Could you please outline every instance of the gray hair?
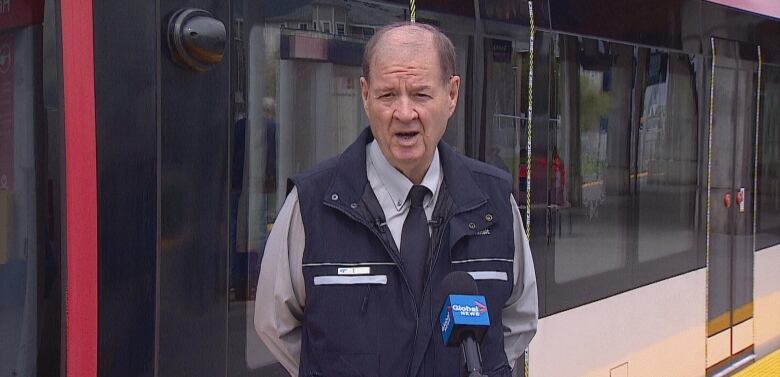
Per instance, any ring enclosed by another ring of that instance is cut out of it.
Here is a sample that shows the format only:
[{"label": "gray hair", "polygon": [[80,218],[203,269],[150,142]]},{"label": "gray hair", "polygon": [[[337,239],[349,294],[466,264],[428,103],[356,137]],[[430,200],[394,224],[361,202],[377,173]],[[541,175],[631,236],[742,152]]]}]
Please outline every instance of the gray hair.
[{"label": "gray hair", "polygon": [[441,68],[442,80],[445,83],[449,81],[450,77],[457,75],[455,68],[455,62],[456,58],[455,49],[450,39],[444,34],[436,28],[430,25],[405,21],[401,21],[387,25],[379,29],[369,40],[365,48],[362,61],[362,76],[369,82],[370,65],[380,42],[385,35],[390,31],[398,28],[407,27],[413,27],[431,33],[433,38],[434,46],[438,53],[440,68]]}]

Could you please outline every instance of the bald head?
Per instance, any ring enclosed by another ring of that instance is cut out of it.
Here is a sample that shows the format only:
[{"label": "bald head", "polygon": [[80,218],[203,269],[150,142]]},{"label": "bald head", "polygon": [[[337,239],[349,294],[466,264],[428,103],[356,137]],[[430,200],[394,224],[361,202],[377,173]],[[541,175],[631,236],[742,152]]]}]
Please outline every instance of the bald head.
[{"label": "bald head", "polygon": [[367,44],[363,55],[362,66],[363,76],[368,82],[370,79],[371,65],[373,64],[377,51],[381,51],[384,45],[397,39],[398,34],[419,34],[419,38],[410,39],[405,37],[404,46],[412,51],[420,51],[420,49],[435,49],[438,57],[442,82],[447,83],[452,76],[458,75],[455,69],[455,50],[453,45],[449,38],[434,27],[426,24],[406,22],[398,22],[383,27],[374,34]]}]

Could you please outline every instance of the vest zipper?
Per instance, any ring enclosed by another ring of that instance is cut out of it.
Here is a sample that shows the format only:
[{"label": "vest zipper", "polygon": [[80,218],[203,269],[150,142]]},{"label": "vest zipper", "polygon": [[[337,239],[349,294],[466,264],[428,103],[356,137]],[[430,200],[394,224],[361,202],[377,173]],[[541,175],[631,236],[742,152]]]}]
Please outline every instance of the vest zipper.
[{"label": "vest zipper", "polygon": [[[441,250],[442,241],[445,233],[442,229],[449,224],[449,222],[457,215],[481,207],[486,202],[481,202],[468,208],[457,211],[450,211],[441,223],[435,228],[438,236],[437,244],[431,245],[431,249],[435,248],[435,253],[429,261],[425,287],[426,287],[426,292],[432,290],[431,284],[432,272],[438,260]],[[414,355],[414,346],[413,346],[411,359],[407,371],[406,376],[411,377],[411,368]],[[416,344],[417,335],[417,328],[419,328],[419,316],[413,344]],[[429,317],[425,320],[431,320],[432,314],[429,313]],[[429,300],[431,299],[432,291],[429,295]],[[430,309],[433,310],[433,305],[430,305]],[[450,245],[451,248],[454,245]]]},{"label": "vest zipper", "polygon": [[[325,200],[324,204],[343,213],[353,220],[361,224],[370,230],[380,241],[388,253],[399,268],[400,274],[406,286],[410,297],[414,297],[413,293],[401,265],[397,259],[398,256],[394,254],[393,248],[389,246],[386,240],[381,235],[378,230],[372,227],[370,223],[348,211]],[[428,275],[426,279],[426,292],[431,289],[430,283],[433,267],[438,260],[440,252],[444,234],[441,227],[446,226],[453,217],[461,213],[467,212],[484,205],[484,201],[471,207],[455,212],[450,213],[445,219],[437,228],[439,238],[435,246],[436,250],[434,258],[429,261],[428,271]],[[413,298],[412,301],[415,315],[415,333],[413,338],[411,355],[406,374],[407,377],[414,377],[410,375],[412,364],[414,357],[414,350],[419,331],[420,309]],[[367,300],[364,300],[364,306]],[[430,321],[430,318],[425,319]]]},{"label": "vest zipper", "polygon": [[406,286],[414,308],[415,328],[415,333],[413,339],[411,348],[412,352],[408,366],[406,375],[409,376],[414,354],[414,346],[418,337],[419,327],[419,322],[420,310],[417,305],[416,300],[413,299],[414,295],[409,284],[404,271],[397,259],[398,256],[394,254],[393,248],[389,246],[386,240],[380,235],[378,230],[371,226],[372,225],[355,215],[331,203],[326,201],[325,205],[340,211],[346,215],[351,219],[363,225],[371,231],[380,241],[388,253],[399,268],[400,274]]},{"label": "vest zipper", "polygon": [[[454,212],[451,211],[444,219],[436,228],[439,237],[437,243],[431,247],[435,246],[435,253],[429,263],[427,274],[426,285],[427,289],[432,289],[430,284],[432,276],[432,272],[434,267],[438,260],[440,253],[442,241],[443,241],[444,233],[441,229],[444,226],[448,225],[451,220],[458,214],[470,211],[484,205],[485,201],[478,204],[469,208]],[[450,245],[451,248],[454,245]]]}]

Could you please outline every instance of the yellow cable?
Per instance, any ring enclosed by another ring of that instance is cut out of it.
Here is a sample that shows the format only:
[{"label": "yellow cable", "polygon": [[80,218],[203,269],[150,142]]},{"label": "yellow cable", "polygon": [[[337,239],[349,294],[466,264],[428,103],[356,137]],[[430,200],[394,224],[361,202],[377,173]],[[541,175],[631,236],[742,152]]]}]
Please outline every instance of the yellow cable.
[{"label": "yellow cable", "polygon": [[[533,107],[533,81],[534,59],[534,48],[535,26],[533,7],[533,1],[528,1],[530,26],[529,51],[528,102],[527,129],[527,157],[526,200],[526,235],[530,242],[531,235],[530,230],[531,224],[531,186],[532,164],[531,155],[533,115],[532,113]],[[529,376],[529,350],[527,347],[524,352],[524,376]]]},{"label": "yellow cable", "polygon": [[[711,179],[712,157],[712,149],[714,110],[715,77],[716,57],[715,38],[711,38],[712,57],[712,61],[710,83],[710,108],[708,134],[708,142],[707,193],[706,230],[706,245],[705,249],[706,253],[705,304],[705,324],[709,323],[709,300],[710,246],[711,212]],[[707,359],[708,348],[706,340],[708,336],[707,326],[705,325],[705,363]]]},{"label": "yellow cable", "polygon": [[526,147],[527,155],[526,162],[527,166],[526,187],[526,234],[530,242],[531,234],[530,230],[531,226],[531,180],[533,167],[532,154],[533,102],[533,81],[534,59],[534,42],[535,26],[533,10],[533,2],[529,1],[530,36],[529,43],[529,57],[528,94],[527,129],[527,143]]},{"label": "yellow cable", "polygon": [[[758,69],[756,103],[755,149],[754,166],[754,182],[752,199],[753,201],[753,247],[750,253],[755,252],[756,248],[757,218],[757,205],[759,188],[758,181],[759,141],[760,117],[761,101],[762,73],[763,63],[761,46],[757,46],[758,56]],[[755,345],[755,321],[753,321],[753,342]],[[755,260],[753,260],[752,267],[753,273],[752,275],[755,279]],[[755,284],[753,284],[753,300],[755,297]]]}]

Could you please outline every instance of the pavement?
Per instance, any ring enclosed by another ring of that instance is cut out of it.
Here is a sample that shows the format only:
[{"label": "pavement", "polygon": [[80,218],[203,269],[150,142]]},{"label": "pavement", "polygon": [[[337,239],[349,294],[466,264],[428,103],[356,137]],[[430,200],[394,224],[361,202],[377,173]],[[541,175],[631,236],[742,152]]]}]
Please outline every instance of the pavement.
[{"label": "pavement", "polygon": [[767,356],[765,356],[748,367],[733,375],[732,377],[776,377],[780,376],[780,350],[777,350]]}]

